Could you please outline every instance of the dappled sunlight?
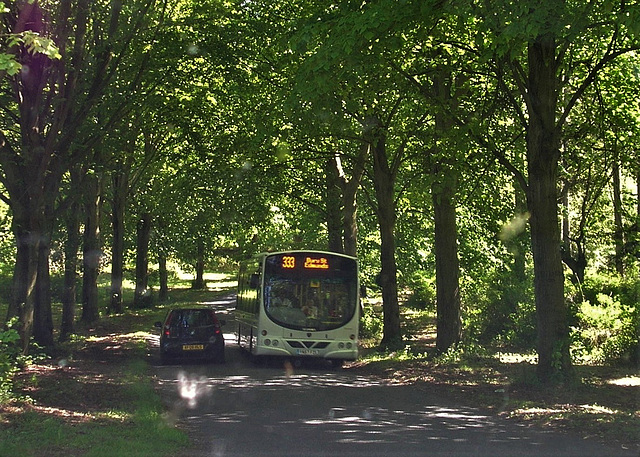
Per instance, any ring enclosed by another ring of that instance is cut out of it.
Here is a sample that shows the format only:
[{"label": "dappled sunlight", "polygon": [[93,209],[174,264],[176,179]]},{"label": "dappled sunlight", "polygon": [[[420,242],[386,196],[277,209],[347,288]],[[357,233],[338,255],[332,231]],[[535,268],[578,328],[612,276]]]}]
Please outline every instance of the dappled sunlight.
[{"label": "dappled sunlight", "polygon": [[302,421],[304,425],[327,427],[334,434],[337,443],[388,443],[412,441],[419,444],[425,438],[437,440],[450,438],[440,433],[448,431],[458,431],[477,428],[482,429],[492,426],[493,422],[486,416],[482,415],[471,409],[454,409],[435,406],[428,406],[421,410],[412,411],[382,408],[378,407],[367,407],[360,410],[344,407],[335,407],[330,409],[326,417]]},{"label": "dappled sunlight", "polygon": [[554,408],[550,407],[546,408],[538,407],[532,407],[530,408],[520,408],[515,410],[510,414],[521,415],[527,417],[539,415],[549,415],[563,413],[568,410],[565,408],[557,408],[559,407]]},{"label": "dappled sunlight", "polygon": [[619,412],[617,411],[612,409],[597,405],[579,405],[578,408],[587,413],[596,414],[616,414]]},{"label": "dappled sunlight", "polygon": [[[330,374],[296,374],[285,366],[281,376],[276,376],[266,379],[245,375],[234,375],[222,377],[207,377],[203,375],[180,370],[174,381],[178,395],[181,399],[186,401],[189,407],[195,407],[200,399],[208,397],[214,389],[247,390],[255,389],[266,390],[280,390],[284,387],[295,388],[301,391],[327,387],[363,388],[374,386],[390,385],[388,382],[368,377],[341,376]],[[169,382],[165,380],[161,384]]]},{"label": "dappled sunlight", "polygon": [[218,298],[211,300],[198,301],[196,304],[211,307],[215,307],[216,314],[222,317],[230,315],[234,312],[236,303],[235,296],[231,297],[226,297]]},{"label": "dappled sunlight", "polygon": [[528,420],[535,419],[550,422],[556,421],[579,420],[579,416],[598,416],[605,417],[610,416],[612,417],[621,413],[620,411],[607,407],[595,404],[584,404],[580,405],[562,404],[557,404],[546,407],[538,407],[520,408],[508,413],[512,416],[516,416]]},{"label": "dappled sunlight", "polygon": [[537,354],[510,353],[498,352],[496,356],[501,363],[508,364],[518,364],[522,363],[533,364],[537,364]]},{"label": "dappled sunlight", "polygon": [[[212,273],[206,272],[208,273],[204,273],[203,277],[205,281],[223,281],[228,279],[229,275],[222,273]],[[180,280],[187,281],[194,279],[194,275],[190,272],[186,272],[179,268],[178,264],[173,264],[172,269],[177,272],[177,275]]]},{"label": "dappled sunlight", "polygon": [[74,379],[85,384],[95,384],[104,385],[108,384],[115,385],[119,385],[123,383],[123,379],[119,377],[112,375],[107,376],[106,374],[96,373],[91,373],[89,374],[81,375],[77,375]]},{"label": "dappled sunlight", "polygon": [[[574,405],[564,404],[556,398],[534,402],[519,401],[523,395],[550,396],[533,389],[529,384],[512,381],[532,379],[536,361],[535,354],[524,355],[505,351],[496,355],[462,354],[469,357],[449,363],[418,353],[413,345],[397,354],[372,355],[344,365],[344,369],[330,370],[327,363],[278,359],[263,359],[254,364],[237,348],[233,325],[234,298],[230,296],[211,298],[201,294],[197,304],[213,307],[228,326],[223,328],[228,351],[226,365],[186,363],[158,367],[158,384],[166,393],[166,422],[194,433],[201,449],[215,449],[215,455],[243,455],[251,449],[261,449],[265,455],[280,455],[293,449],[314,456],[314,443],[322,446],[322,455],[345,455],[357,448],[358,455],[393,455],[394,448],[410,449],[413,455],[422,455],[440,449],[459,449],[459,455],[475,455],[478,449],[496,449],[496,455],[509,455],[515,449],[527,449],[521,455],[537,455],[536,450],[551,449],[546,432],[529,427],[537,423],[553,430],[571,427],[575,417],[580,423],[610,421],[620,415],[619,405],[592,402],[587,398],[574,398]],[[634,385],[633,376],[608,374],[597,378],[597,386],[627,391]],[[431,328],[421,328],[413,332],[419,348],[429,347],[434,336]],[[462,406],[466,403],[486,405],[485,409]],[[158,345],[155,334],[149,341],[152,347]],[[606,380],[616,378],[615,383]]]},{"label": "dappled sunlight", "polygon": [[21,409],[21,413],[23,413],[27,410],[34,411],[49,417],[61,418],[70,423],[84,423],[95,420],[96,416],[90,413],[80,412],[68,409],[55,407],[47,407],[40,405],[30,405],[25,409]]},{"label": "dappled sunlight", "polygon": [[160,335],[161,334],[158,333],[154,334],[149,334],[147,338],[148,345],[152,348],[158,348],[159,346],[160,339]]},{"label": "dappled sunlight", "polygon": [[207,288],[209,291],[213,291],[218,292],[231,289],[237,287],[237,281],[233,280],[235,281],[217,281],[212,283],[209,281],[207,281]]},{"label": "dappled sunlight", "polygon": [[[149,331],[135,331],[137,332],[125,333],[112,333],[102,336],[91,336],[87,337],[86,341],[92,343],[94,342],[97,343],[105,342],[110,343],[117,342],[121,344],[124,343],[129,344],[134,341],[144,341],[153,336],[153,334]],[[107,349],[117,347],[112,344],[112,345],[104,347]],[[120,345],[117,346],[119,349]]]},{"label": "dappled sunlight", "polygon": [[[223,334],[225,341],[235,341],[236,337],[237,336],[233,333],[231,332],[223,332]],[[220,315],[221,319],[223,315]],[[159,341],[159,338],[158,339]]]},{"label": "dappled sunlight", "polygon": [[144,340],[150,336],[152,334],[148,331],[137,331],[132,333],[122,334],[120,336],[125,339]]},{"label": "dappled sunlight", "polygon": [[[174,400],[167,418],[172,424],[181,421],[187,429],[203,422],[219,425],[212,428],[211,442],[220,445],[230,444],[225,440],[224,426],[246,429],[257,426],[270,437],[270,446],[275,449],[300,440],[306,442],[322,437],[323,446],[366,445],[394,446],[399,443],[419,447],[427,441],[451,442],[452,434],[461,446],[472,448],[479,442],[508,443],[516,441],[526,445],[539,445],[542,438],[536,435],[515,433],[512,428],[508,431],[496,423],[496,419],[475,408],[446,406],[427,392],[416,391],[415,386],[399,384],[377,377],[361,376],[345,370],[327,372],[311,369],[298,370],[291,365],[283,364],[282,368],[262,367],[246,367],[236,374],[218,375],[215,366],[195,366],[178,370],[172,379],[162,378],[161,385],[172,390]],[[234,442],[233,446],[243,448],[243,443]],[[261,417],[254,417],[258,410]]]},{"label": "dappled sunlight", "polygon": [[607,383],[613,385],[627,387],[640,387],[640,376],[627,376],[625,377],[608,380]]}]

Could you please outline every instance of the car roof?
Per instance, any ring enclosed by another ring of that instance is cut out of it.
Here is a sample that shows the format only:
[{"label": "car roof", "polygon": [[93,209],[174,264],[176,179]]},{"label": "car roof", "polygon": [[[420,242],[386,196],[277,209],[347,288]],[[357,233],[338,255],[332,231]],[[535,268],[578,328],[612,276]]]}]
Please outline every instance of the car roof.
[{"label": "car roof", "polygon": [[170,312],[177,311],[197,311],[201,310],[205,311],[210,311],[214,312],[215,310],[212,308],[203,306],[197,307],[199,306],[192,306],[190,307],[178,307],[169,309]]}]

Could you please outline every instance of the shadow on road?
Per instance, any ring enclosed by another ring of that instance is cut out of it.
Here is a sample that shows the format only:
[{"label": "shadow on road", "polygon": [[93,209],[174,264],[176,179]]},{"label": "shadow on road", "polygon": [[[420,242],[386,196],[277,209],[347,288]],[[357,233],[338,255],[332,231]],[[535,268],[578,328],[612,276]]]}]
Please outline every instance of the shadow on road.
[{"label": "shadow on road", "polygon": [[184,456],[424,456],[599,456],[637,456],[630,451],[606,447],[578,437],[544,432],[502,420],[477,409],[454,404],[423,387],[395,384],[385,380],[358,375],[348,370],[331,370],[323,363],[303,364],[300,368],[282,361],[256,365],[239,350],[233,339],[232,301],[228,298],[211,303],[221,315],[226,314],[227,363],[223,365],[192,364],[154,367],[169,410],[167,420],[185,429],[193,442],[193,448],[185,450]]}]

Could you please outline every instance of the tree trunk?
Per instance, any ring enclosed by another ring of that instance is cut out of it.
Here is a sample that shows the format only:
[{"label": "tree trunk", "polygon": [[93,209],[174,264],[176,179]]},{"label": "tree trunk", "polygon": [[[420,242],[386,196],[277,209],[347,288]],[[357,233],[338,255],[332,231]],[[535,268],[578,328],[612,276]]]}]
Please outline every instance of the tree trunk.
[{"label": "tree trunk", "polygon": [[344,203],[343,210],[343,215],[342,219],[343,223],[344,245],[344,253],[353,256],[357,256],[357,240],[358,236],[357,215],[357,202],[355,193],[345,193],[343,196]]},{"label": "tree trunk", "polygon": [[204,244],[202,240],[198,239],[197,244],[197,252],[195,268],[195,278],[192,284],[193,289],[201,290],[206,288],[206,284],[204,280],[204,269],[205,263],[204,259],[205,251]]},{"label": "tree trunk", "polygon": [[148,289],[148,257],[152,220],[151,214],[145,212],[141,216],[137,225],[136,265],[136,282],[134,298],[134,308],[140,308],[150,307],[151,303],[151,295]]},{"label": "tree trunk", "polygon": [[351,180],[347,180],[345,175],[343,183],[343,212],[344,252],[349,255],[353,256],[357,256],[357,239],[358,235],[357,214],[357,192],[360,187],[362,178],[364,174],[367,160],[372,146],[364,140],[355,159]]},{"label": "tree trunk", "polygon": [[[57,195],[60,181],[58,173],[51,172],[43,176],[37,175],[35,164],[19,171],[14,163],[3,163],[6,175],[5,184],[10,195],[13,220],[12,229],[17,243],[16,260],[11,297],[7,313],[7,320],[17,315],[20,323],[18,329],[20,334],[23,353],[27,355],[32,335],[43,346],[53,346],[53,321],[51,311],[51,303],[49,269],[50,234],[55,218],[53,208]],[[30,146],[22,145],[26,150]],[[19,177],[20,172],[26,175]]]},{"label": "tree trunk", "polygon": [[64,288],[62,296],[62,316],[59,340],[66,341],[71,334],[75,332],[75,324],[77,300],[78,259],[80,244],[80,221],[81,207],[78,196],[80,196],[82,183],[81,178],[82,172],[78,166],[72,168],[70,172],[71,178],[71,192],[74,196],[69,206],[66,219],[66,228],[67,238],[64,250]]},{"label": "tree trunk", "polygon": [[621,187],[619,158],[616,150],[615,152],[614,162],[612,171],[613,177],[612,183],[613,189],[614,226],[615,259],[614,260],[615,268],[618,274],[623,278],[625,273],[624,262],[624,230],[622,214],[622,208]]},{"label": "tree trunk", "polygon": [[[357,194],[365,169],[367,158],[369,154],[370,144],[364,140],[354,161],[351,179],[347,177],[345,172],[339,155],[333,157],[327,167],[333,175],[331,185],[340,192],[341,201],[336,204],[334,208],[342,208],[341,213],[328,214],[328,222],[330,224],[330,230],[340,233],[341,239],[333,238],[330,242],[330,246],[340,247],[340,252],[353,256],[357,256],[357,238],[358,234],[357,217]],[[336,225],[341,223],[341,226]]]},{"label": "tree trunk", "polygon": [[65,342],[75,330],[76,296],[76,292],[78,259],[78,252],[80,244],[79,204],[73,203],[69,212],[66,225],[67,235],[67,240],[65,245],[64,274],[64,287],[62,299],[62,317],[59,340]]},{"label": "tree trunk", "polygon": [[81,320],[87,324],[91,324],[99,320],[99,303],[98,288],[97,283],[99,274],[101,255],[102,257],[100,238],[100,212],[101,198],[99,178],[95,175],[87,174],[84,180],[85,204],[85,225],[83,239],[83,272],[82,295],[82,315]]},{"label": "tree trunk", "polygon": [[[432,173],[433,179],[431,191],[434,210],[434,242],[436,265],[436,287],[437,329],[436,348],[438,352],[443,353],[460,341],[462,328],[460,312],[459,271],[459,264],[457,246],[457,227],[455,201],[455,197],[457,186],[457,173],[447,157],[448,152],[445,148],[443,157],[437,160]],[[448,70],[444,69],[433,78],[434,97],[444,105],[452,105],[451,87],[449,82],[453,78]],[[442,113],[437,113],[435,117],[436,134],[445,136],[452,126],[452,122]]]},{"label": "tree trunk", "polygon": [[44,205],[44,216],[42,226],[42,235],[38,251],[38,273],[36,281],[36,300],[34,306],[34,326],[33,333],[34,339],[40,346],[49,348],[54,346],[53,326],[51,287],[51,282],[49,266],[49,260],[51,248],[51,240],[55,218],[55,204],[59,189],[59,181],[51,179],[52,173],[44,182],[44,193],[43,197]]},{"label": "tree trunk", "polygon": [[[513,263],[512,270],[516,279],[521,283],[527,280],[526,265],[526,253],[529,248],[528,234],[525,228],[528,216],[526,196],[522,188],[514,176],[514,221],[518,224],[522,223],[522,230],[516,230],[512,237],[508,243],[509,249],[513,256]],[[522,155],[518,153],[518,169],[522,169],[524,162]]]},{"label": "tree trunk", "polygon": [[397,349],[402,347],[402,336],[401,332],[397,288],[397,269],[395,255],[395,223],[396,219],[394,194],[395,174],[389,166],[386,151],[386,136],[380,132],[376,132],[373,148],[374,164],[374,184],[377,202],[377,214],[381,239],[381,265],[380,284],[382,288],[383,310],[383,337],[381,343],[381,347],[389,349]]},{"label": "tree trunk", "polygon": [[[38,267],[39,236],[28,231],[17,230],[16,236],[17,244],[16,263],[13,278],[11,299],[7,315],[7,321],[17,316],[19,320],[18,330],[21,338],[21,346],[23,354],[29,354],[29,345],[33,331],[34,319],[34,312],[36,297],[36,283]],[[15,211],[14,213],[14,226],[15,224]]]},{"label": "tree trunk", "polygon": [[30,342],[33,332],[34,318],[37,296],[36,292],[40,246],[42,238],[42,229],[44,225],[44,204],[39,204],[43,199],[42,194],[38,195],[38,186],[31,187],[24,185],[22,179],[15,177],[15,170],[11,170],[14,164],[4,164],[7,175],[6,185],[11,196],[12,222],[12,228],[16,241],[16,256],[10,301],[7,313],[7,321],[14,317],[18,317],[19,324],[17,328],[20,335],[22,352],[28,355]]},{"label": "tree trunk", "polygon": [[326,180],[326,192],[325,197],[326,217],[328,236],[328,250],[334,252],[344,253],[343,240],[343,230],[341,206],[342,200],[342,190],[339,163],[339,158],[337,155],[327,160],[325,168]]},{"label": "tree trunk", "polygon": [[440,164],[433,173],[432,198],[434,209],[434,215],[436,275],[437,331],[436,348],[439,353],[445,352],[460,341],[461,335],[460,296],[459,289],[459,263],[457,249],[457,234],[456,211],[454,199],[457,179],[454,172],[446,165]]},{"label": "tree trunk", "polygon": [[565,193],[562,198],[563,213],[562,220],[562,230],[561,259],[569,268],[573,272],[572,281],[581,285],[584,281],[587,264],[586,254],[584,244],[584,233],[582,223],[577,236],[573,241],[570,234],[571,230],[569,219],[569,194]]},{"label": "tree trunk", "polygon": [[161,251],[158,255],[159,265],[159,279],[160,283],[159,292],[159,301],[163,302],[167,301],[169,288],[168,287],[168,280],[167,259],[165,254]]},{"label": "tree trunk", "polygon": [[528,46],[529,73],[529,123],[527,135],[528,169],[529,177],[528,198],[534,267],[534,282],[537,318],[537,328],[538,376],[542,381],[570,377],[572,372],[569,344],[568,313],[564,297],[564,279],[560,248],[560,233],[558,215],[557,171],[560,154],[559,145],[559,133],[555,121],[557,101],[555,55],[556,44],[553,37],[541,37]]},{"label": "tree trunk", "polygon": [[53,319],[51,305],[51,283],[49,267],[50,245],[50,237],[47,236],[42,239],[39,247],[38,260],[38,271],[36,293],[36,300],[34,310],[34,321],[33,336],[35,341],[42,347],[54,347],[53,328]]},{"label": "tree trunk", "polygon": [[113,233],[112,246],[111,279],[109,310],[110,313],[123,313],[123,281],[124,259],[125,212],[126,202],[126,196],[128,185],[128,179],[124,177],[117,171],[113,176],[112,182],[113,186],[112,219],[112,229]]}]

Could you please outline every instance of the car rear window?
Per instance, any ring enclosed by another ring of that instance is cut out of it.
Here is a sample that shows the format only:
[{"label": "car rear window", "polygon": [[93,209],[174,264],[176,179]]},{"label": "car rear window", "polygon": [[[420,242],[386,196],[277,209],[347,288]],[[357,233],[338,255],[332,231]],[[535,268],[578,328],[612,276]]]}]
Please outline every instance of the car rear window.
[{"label": "car rear window", "polygon": [[214,315],[210,310],[190,309],[192,310],[177,310],[173,312],[170,320],[171,326],[190,327],[195,327],[210,326],[215,324]]}]

